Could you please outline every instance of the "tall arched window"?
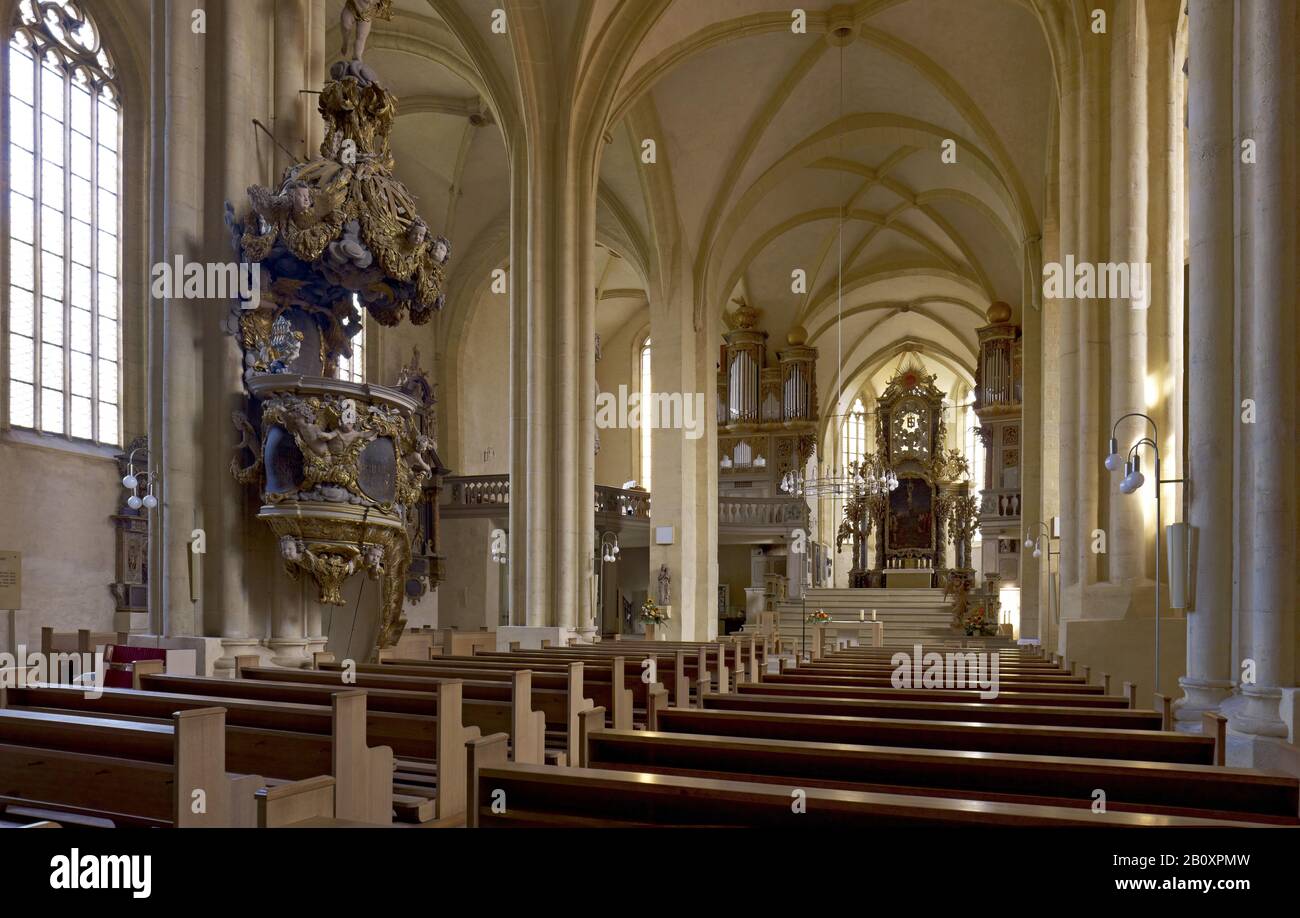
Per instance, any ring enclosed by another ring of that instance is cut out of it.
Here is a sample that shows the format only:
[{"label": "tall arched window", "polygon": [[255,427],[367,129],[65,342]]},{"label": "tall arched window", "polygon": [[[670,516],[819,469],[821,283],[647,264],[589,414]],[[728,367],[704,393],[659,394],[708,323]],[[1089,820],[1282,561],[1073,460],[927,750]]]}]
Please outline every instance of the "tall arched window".
[{"label": "tall arched window", "polygon": [[852,408],[842,424],[841,433],[841,457],[842,469],[845,473],[854,462],[862,461],[866,454],[866,413],[862,400],[859,398],[854,401]]},{"label": "tall arched window", "polygon": [[18,23],[4,51],[9,133],[5,140],[9,163],[9,250],[8,418],[11,425],[103,444],[120,445],[120,189],[119,164],[121,116],[113,66],[94,25],[79,3],[72,0],[21,0]]},{"label": "tall arched window", "polygon": [[652,444],[653,430],[648,413],[651,404],[650,400],[653,393],[651,371],[651,339],[647,337],[640,348],[639,357],[640,388],[641,396],[640,452],[640,486],[649,492],[651,488],[652,452]]}]

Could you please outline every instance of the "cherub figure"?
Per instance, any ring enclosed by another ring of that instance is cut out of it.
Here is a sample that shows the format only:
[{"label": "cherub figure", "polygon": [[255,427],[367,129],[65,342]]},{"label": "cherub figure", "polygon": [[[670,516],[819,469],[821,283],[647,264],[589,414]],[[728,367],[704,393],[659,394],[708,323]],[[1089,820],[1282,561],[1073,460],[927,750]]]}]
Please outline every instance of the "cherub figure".
[{"label": "cherub figure", "polygon": [[419,248],[424,242],[428,233],[428,225],[422,218],[416,217],[414,221],[409,225],[407,232],[407,240],[412,248]]},{"label": "cherub figure", "polygon": [[343,58],[358,61],[362,60],[373,20],[377,18],[387,21],[391,19],[392,0],[345,0],[340,15],[340,24],[342,36],[341,54]]},{"label": "cherub figure", "polygon": [[281,536],[280,543],[280,549],[282,557],[288,564],[295,564],[301,562],[304,557],[305,549],[303,541],[290,534]]},{"label": "cherub figure", "polygon": [[371,543],[365,545],[363,551],[363,564],[370,577],[374,579],[381,578],[385,573],[384,556],[384,549],[382,545]]},{"label": "cherub figure", "polygon": [[413,479],[418,483],[423,481],[432,471],[432,467],[427,458],[426,454],[433,449],[433,441],[426,435],[421,434],[416,440],[413,447],[404,457],[407,464],[411,471]]}]

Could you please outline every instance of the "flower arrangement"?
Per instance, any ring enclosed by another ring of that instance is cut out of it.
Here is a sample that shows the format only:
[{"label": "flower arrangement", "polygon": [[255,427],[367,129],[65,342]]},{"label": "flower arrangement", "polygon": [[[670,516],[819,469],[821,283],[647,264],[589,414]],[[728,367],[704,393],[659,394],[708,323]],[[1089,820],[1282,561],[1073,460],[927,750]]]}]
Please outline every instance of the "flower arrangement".
[{"label": "flower arrangement", "polygon": [[640,620],[645,623],[659,625],[668,621],[670,617],[669,610],[657,606],[652,599],[648,598],[643,602],[640,612]]},{"label": "flower arrangement", "polygon": [[992,636],[997,634],[998,628],[997,622],[984,603],[971,603],[968,607],[963,622],[963,628],[966,635],[971,636],[977,635],[986,636]]},{"label": "flower arrangement", "polygon": [[808,613],[807,618],[808,623],[815,624],[824,624],[830,621],[830,615],[824,609],[818,609]]}]

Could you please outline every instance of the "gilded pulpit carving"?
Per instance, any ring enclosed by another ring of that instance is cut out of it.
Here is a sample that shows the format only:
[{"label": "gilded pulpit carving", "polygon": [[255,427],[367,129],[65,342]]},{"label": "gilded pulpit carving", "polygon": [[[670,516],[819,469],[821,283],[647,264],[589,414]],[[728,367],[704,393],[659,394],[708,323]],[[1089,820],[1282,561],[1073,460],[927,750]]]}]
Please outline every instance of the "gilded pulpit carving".
[{"label": "gilded pulpit carving", "polygon": [[232,417],[239,440],[230,469],[238,482],[259,485],[263,502],[259,514],[275,534],[283,564],[291,577],[310,574],[324,604],[342,605],[342,583],[361,571],[382,584],[376,650],[395,644],[405,625],[403,610],[415,548],[423,589],[437,583],[437,515],[425,512],[445,472],[436,456],[433,389],[414,357],[395,388],[339,380],[339,363],[352,355],[351,340],[361,328],[361,308],[380,325],[424,324],[442,307],[444,278],[452,247],[416,211],[414,198],[395,174],[389,138],[398,102],[360,58],[371,18],[387,18],[388,0],[347,0],[343,16],[345,43],[354,47],[355,58],[334,63],[318,100],[326,131],[318,155],[289,165],[274,186],[250,186],[247,209],[239,215],[227,204],[227,219],[242,261],[259,266],[258,299],[233,310],[230,329],[242,346],[250,406]]}]

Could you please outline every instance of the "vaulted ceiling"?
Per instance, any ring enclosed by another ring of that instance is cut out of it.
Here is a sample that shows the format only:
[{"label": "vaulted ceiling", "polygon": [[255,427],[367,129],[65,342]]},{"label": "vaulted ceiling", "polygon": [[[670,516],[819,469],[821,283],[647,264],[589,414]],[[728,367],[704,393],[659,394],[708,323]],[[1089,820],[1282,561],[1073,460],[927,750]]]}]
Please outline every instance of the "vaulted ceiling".
[{"label": "vaulted ceiling", "polygon": [[[1020,316],[1025,282],[1024,247],[1040,235],[1055,99],[1052,58],[1044,34],[1042,0],[866,0],[850,5],[806,1],[807,33],[793,32],[791,7],[768,0],[636,0],[656,15],[634,47],[623,48],[612,72],[588,68],[620,3],[615,0],[548,0],[543,6],[559,71],[576,81],[616,79],[598,174],[601,224],[621,227],[619,238],[601,240],[630,257],[609,276],[609,255],[597,254],[597,276],[607,294],[597,301],[597,330],[609,335],[647,306],[635,293],[657,253],[628,251],[652,239],[644,171],[668,165],[680,233],[707,318],[719,324],[737,296],[757,307],[775,351],[793,326],[803,326],[820,353],[819,390],[831,393],[842,365],[845,389],[853,389],[904,351],[919,351],[966,380],[974,370],[978,328],[991,301],[1006,300]],[[509,213],[509,166],[500,123],[521,90],[512,42],[491,29],[498,0],[397,0],[392,23],[377,23],[368,56],[400,99],[395,141],[399,172],[456,245],[460,266],[467,251],[494,245],[498,264]],[[643,141],[655,140],[657,163],[642,162]]]}]

